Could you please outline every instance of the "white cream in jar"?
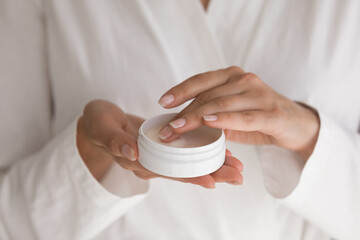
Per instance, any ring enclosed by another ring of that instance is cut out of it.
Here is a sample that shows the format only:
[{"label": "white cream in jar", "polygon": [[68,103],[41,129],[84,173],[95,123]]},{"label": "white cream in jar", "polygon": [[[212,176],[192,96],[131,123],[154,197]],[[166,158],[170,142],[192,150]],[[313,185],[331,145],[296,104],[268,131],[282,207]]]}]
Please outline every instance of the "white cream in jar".
[{"label": "white cream in jar", "polygon": [[205,175],[215,171],[222,166],[225,160],[225,153],[226,149],[225,142],[225,137],[223,131],[219,129],[215,129],[204,126],[184,134],[180,138],[168,143],[163,143],[159,137],[159,132],[160,128],[169,122],[176,114],[165,114],[156,116],[145,121],[139,130],[138,149],[139,147],[139,162],[147,169],[158,174],[171,177],[195,177]]},{"label": "white cream in jar", "polygon": [[159,130],[164,126],[156,126],[145,133],[146,137],[155,142],[166,146],[181,148],[188,148],[204,146],[216,141],[218,137],[216,134],[210,131],[206,128],[205,127],[201,127],[192,131],[188,132],[187,132],[182,135],[177,139],[171,142],[167,143],[163,142],[159,137]]}]

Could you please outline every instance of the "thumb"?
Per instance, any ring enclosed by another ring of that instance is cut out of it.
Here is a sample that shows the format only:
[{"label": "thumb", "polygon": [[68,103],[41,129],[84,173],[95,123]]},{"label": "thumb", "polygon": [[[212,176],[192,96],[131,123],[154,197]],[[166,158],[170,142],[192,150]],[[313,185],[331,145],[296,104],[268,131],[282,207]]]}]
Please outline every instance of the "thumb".
[{"label": "thumb", "polygon": [[122,129],[118,129],[120,130],[113,131],[113,133],[108,135],[106,140],[104,142],[104,146],[108,151],[111,155],[118,157],[122,157],[127,159],[133,161],[137,160],[138,156],[138,151],[136,137],[131,133],[127,132]]},{"label": "thumb", "polygon": [[[138,158],[137,136],[130,128],[126,127],[129,123],[120,124],[112,118],[109,118],[104,121],[99,121],[88,125],[87,129],[88,135],[92,143],[98,146],[103,147],[110,155],[118,157],[122,157],[134,161]],[[128,120],[122,119],[126,122]],[[123,129],[121,125],[125,126]]]}]

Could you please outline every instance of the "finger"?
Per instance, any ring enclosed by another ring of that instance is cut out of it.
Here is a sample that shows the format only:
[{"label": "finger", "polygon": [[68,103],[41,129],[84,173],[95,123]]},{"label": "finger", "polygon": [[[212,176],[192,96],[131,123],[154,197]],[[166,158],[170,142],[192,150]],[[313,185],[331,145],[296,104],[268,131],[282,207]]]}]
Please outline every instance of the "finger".
[{"label": "finger", "polygon": [[103,143],[103,147],[105,147],[112,155],[120,157],[123,157],[129,160],[133,161],[137,160],[138,156],[138,150],[137,146],[136,139],[134,135],[120,129],[120,130],[116,131],[111,134],[108,135],[106,140]]},{"label": "finger", "polygon": [[259,131],[240,131],[225,129],[224,131],[226,139],[232,141],[241,143],[245,144],[249,144],[254,145],[252,144],[258,145],[273,144],[273,141],[271,136],[263,133]]},{"label": "finger", "polygon": [[154,178],[159,177],[159,176],[150,172],[149,172],[134,170],[133,173],[138,177],[144,180],[148,180]]},{"label": "finger", "polygon": [[96,131],[92,131],[88,134],[91,141],[96,145],[102,147],[108,151],[111,155],[119,157],[124,157],[130,160],[135,161],[138,156],[137,150],[138,152],[136,140],[135,136],[131,133],[129,133],[120,128],[115,128],[111,123],[107,122],[97,126]]},{"label": "finger", "polygon": [[178,106],[187,101],[195,97],[199,94],[215,87],[223,84],[228,81],[229,77],[235,74],[244,74],[243,70],[237,67],[229,67],[231,68],[222,69],[199,74],[189,78],[183,82],[172,88],[168,91],[160,98],[159,103],[162,106],[166,108],[170,108]]},{"label": "finger", "polygon": [[226,156],[232,156],[232,154],[230,150],[226,149]]},{"label": "finger", "polygon": [[160,176],[148,170],[141,165],[139,161],[129,161],[129,159],[124,157],[115,157],[115,161],[123,168],[126,170],[141,172],[144,172],[145,175],[151,175]]},{"label": "finger", "polygon": [[243,165],[241,161],[236,158],[232,156],[226,156],[226,158],[224,164],[225,165],[226,165],[233,168],[237,169],[239,172],[243,172]]},{"label": "finger", "polygon": [[234,185],[241,185],[244,183],[240,183],[232,181],[227,181],[226,183]]},{"label": "finger", "polygon": [[[164,142],[170,142],[180,137],[182,135],[180,134],[174,133],[170,126],[167,124],[159,130],[159,138]],[[171,121],[175,119],[177,118],[173,118]]]},{"label": "finger", "polygon": [[211,175],[217,183],[218,182],[226,182],[230,181],[233,182],[237,182],[241,184],[243,180],[243,178],[240,172],[236,169],[232,167],[225,165],[223,165],[223,166],[213,173]]},{"label": "finger", "polygon": [[[183,115],[194,110],[200,106],[205,104],[217,98],[225,97],[231,95],[242,94],[246,92],[250,88],[254,86],[258,86],[261,81],[255,74],[251,73],[245,73],[240,76],[238,75],[234,75],[229,78],[228,82],[224,84],[204,92],[200,94],[184,109],[174,117],[172,118],[170,122],[175,120],[179,118]],[[164,142],[170,142],[176,139],[182,135],[174,133],[170,126],[166,125],[159,131],[160,137]],[[259,97],[257,92],[248,94],[250,98]]]},{"label": "finger", "polygon": [[113,156],[125,157],[131,160],[136,160],[138,155],[137,151],[136,137],[130,123],[122,110],[112,103],[102,100],[94,100],[88,104],[84,109],[84,121],[86,134],[92,143],[105,149]]},{"label": "finger", "polygon": [[240,95],[234,95],[218,98],[208,103],[197,108],[196,109],[181,116],[177,119],[169,123],[173,132],[178,133],[183,133],[197,128],[203,125],[204,117],[205,115],[207,118],[207,120],[212,120],[208,117],[220,112],[231,112],[249,110],[258,110],[264,107],[263,100],[259,97],[249,97],[244,94]]},{"label": "finger", "polygon": [[224,84],[204,92],[196,96],[196,98],[185,108],[178,114],[181,115],[191,111],[198,107],[207,103],[217,98],[224,97],[224,96],[240,94],[245,93],[252,86],[255,81],[252,73],[246,73],[239,77],[238,75],[232,76],[229,78],[228,82]]},{"label": "finger", "polygon": [[203,176],[191,178],[178,178],[174,180],[176,180],[193,184],[202,186],[203,187],[211,189],[215,188],[215,182],[214,178],[210,175],[205,175]]},{"label": "finger", "polygon": [[271,113],[267,112],[259,110],[260,111],[253,111],[231,112],[225,112],[214,114],[215,115],[204,116],[204,123],[208,126],[214,128],[226,129],[242,131],[260,131],[266,133],[267,131],[267,126],[273,124]]}]

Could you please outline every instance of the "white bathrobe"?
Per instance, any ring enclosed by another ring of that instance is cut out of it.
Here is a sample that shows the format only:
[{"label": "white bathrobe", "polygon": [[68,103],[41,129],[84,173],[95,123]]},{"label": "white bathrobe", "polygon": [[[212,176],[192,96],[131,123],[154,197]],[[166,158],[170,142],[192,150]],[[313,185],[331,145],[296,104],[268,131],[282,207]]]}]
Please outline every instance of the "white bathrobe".
[{"label": "white bathrobe", "polygon": [[[198,0],[0,0],[0,239],[30,240],[35,239],[96,239],[175,240],[179,239],[222,240],[244,239],[249,240],[322,240],[328,239],[351,240],[360,239],[360,73],[360,1],[344,0],[225,0],[211,0],[207,13]],[[291,99],[309,104],[319,111],[321,123],[320,133],[314,152],[305,165],[291,152],[272,146],[258,148],[228,142],[228,147],[244,164],[244,186],[218,184],[214,191],[197,186],[161,179],[144,181],[115,164],[100,183],[93,178],[80,157],[75,144],[76,122],[85,104],[91,100],[100,98],[115,102],[126,112],[147,118],[165,112],[157,103],[158,98],[169,88],[197,73],[235,65],[255,74],[277,91]],[[282,200],[275,197],[286,194]]]}]

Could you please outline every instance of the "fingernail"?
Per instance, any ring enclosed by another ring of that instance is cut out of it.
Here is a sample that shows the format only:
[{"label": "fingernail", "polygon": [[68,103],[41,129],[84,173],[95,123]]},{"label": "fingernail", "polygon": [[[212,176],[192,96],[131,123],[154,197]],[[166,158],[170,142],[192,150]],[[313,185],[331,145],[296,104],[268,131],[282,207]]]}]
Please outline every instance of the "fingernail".
[{"label": "fingernail", "polygon": [[127,158],[132,161],[135,161],[136,160],[135,156],[135,152],[128,144],[124,144],[122,147],[121,153]]},{"label": "fingernail", "polygon": [[166,95],[161,98],[158,102],[162,107],[165,107],[171,104],[174,100],[174,96],[170,94],[168,95]]},{"label": "fingernail", "polygon": [[169,123],[173,128],[178,128],[182,127],[186,124],[186,120],[184,118],[180,118],[176,120]]},{"label": "fingernail", "polygon": [[173,133],[170,127],[171,126],[166,126],[161,130],[159,132],[159,138],[163,140],[164,140],[170,137]]},{"label": "fingernail", "polygon": [[203,117],[205,121],[215,121],[219,118],[215,115],[204,115]]},{"label": "fingernail", "polygon": [[236,185],[241,185],[241,183],[234,181],[230,181],[232,182],[228,182],[229,184]]}]

